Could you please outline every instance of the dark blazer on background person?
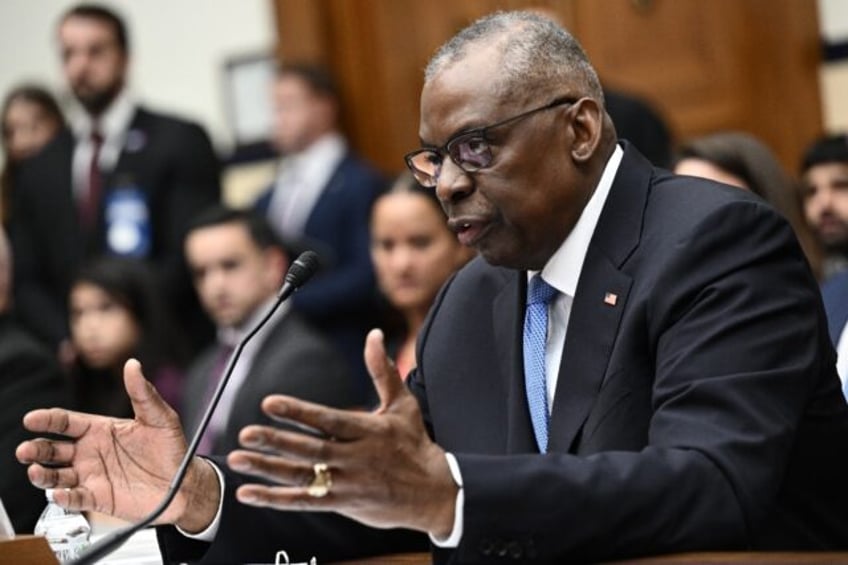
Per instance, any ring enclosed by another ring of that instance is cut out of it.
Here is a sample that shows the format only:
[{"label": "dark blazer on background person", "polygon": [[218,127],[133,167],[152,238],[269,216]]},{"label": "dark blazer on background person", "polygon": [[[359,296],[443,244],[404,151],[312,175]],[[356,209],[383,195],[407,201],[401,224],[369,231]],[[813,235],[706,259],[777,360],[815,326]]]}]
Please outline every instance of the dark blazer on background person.
[{"label": "dark blazer on background person", "polygon": [[[281,426],[262,413],[261,402],[268,394],[284,394],[334,407],[344,408],[357,405],[347,365],[344,360],[325,337],[314,329],[295,312],[289,310],[268,330],[268,334],[256,352],[249,371],[234,398],[225,433],[214,440],[213,453],[224,454],[239,447],[237,434],[245,425],[258,424]],[[217,360],[218,347],[212,347],[201,355],[189,370],[181,415],[189,437],[193,436],[205,408],[209,377]]]},{"label": "dark blazer on background person", "polygon": [[208,136],[200,126],[172,117],[154,113],[139,106],[130,125],[124,146],[112,171],[104,172],[103,189],[96,229],[88,235],[80,225],[73,187],[72,165],[75,138],[69,130],[63,131],[39,154],[23,164],[17,177],[13,207],[16,218],[9,229],[15,257],[16,312],[26,325],[49,343],[56,344],[67,336],[66,299],[71,279],[84,259],[108,251],[103,203],[111,193],[126,183],[142,191],[147,199],[151,225],[151,248],[147,257],[154,263],[170,302],[182,308],[180,317],[192,321],[186,331],[201,331],[211,337],[211,325],[197,321],[202,318],[182,256],[182,241],[188,221],[196,212],[220,200],[220,166]]},{"label": "dark blazer on background person", "polygon": [[[407,380],[435,442],[455,455],[463,477],[464,523],[460,547],[433,552],[436,563],[498,563],[508,555],[520,562],[569,562],[697,550],[846,549],[848,543],[848,409],[840,388],[817,284],[788,223],[762,201],[744,191],[656,169],[626,142],[624,155],[590,243],[574,297],[550,423],[549,454],[539,455],[527,406],[522,361],[522,335],[527,273],[489,265],[478,257],[443,287],[418,338],[418,367]],[[245,550],[242,560],[259,559],[275,546],[299,559],[312,554],[332,560],[380,547],[376,543],[363,548],[355,537],[327,535],[329,528],[312,528],[321,516],[258,509],[236,503],[233,490],[242,479],[228,472],[221,526],[212,545],[194,543],[163,527],[159,537],[169,555],[208,548],[207,562]]]},{"label": "dark blazer on background person", "polygon": [[[365,335],[375,324],[378,307],[378,296],[370,253],[370,235],[369,231],[370,211],[374,200],[385,187],[385,180],[378,172],[352,152],[347,152],[319,197],[305,224],[301,240],[295,243],[296,247],[314,249],[321,258],[322,270],[292,297],[292,306],[320,330],[327,333],[345,356],[354,371],[359,395],[363,403],[375,397],[362,357]],[[256,200],[255,209],[267,217],[273,190],[273,185]],[[269,218],[270,224],[275,225],[275,219]]]},{"label": "dark blazer on background person", "polygon": [[843,272],[835,275],[824,282],[821,286],[821,291],[825,309],[828,319],[828,327],[831,339],[834,346],[838,345],[839,340],[848,320],[848,272]]},{"label": "dark blazer on background person", "polygon": [[27,476],[26,468],[12,463],[15,459],[15,451],[20,442],[36,437],[24,429],[21,420],[28,411],[41,407],[71,407],[71,391],[52,353],[20,327],[10,314],[0,314],[0,462],[0,496],[17,534],[30,534],[46,502],[43,490],[32,485]]}]

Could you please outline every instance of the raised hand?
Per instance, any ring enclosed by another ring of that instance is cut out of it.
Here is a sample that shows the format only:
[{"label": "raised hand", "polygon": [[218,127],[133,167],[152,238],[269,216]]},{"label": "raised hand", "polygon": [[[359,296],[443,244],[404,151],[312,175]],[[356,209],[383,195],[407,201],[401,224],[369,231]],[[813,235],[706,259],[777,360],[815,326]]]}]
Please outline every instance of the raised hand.
[{"label": "raised hand", "polygon": [[[16,456],[21,463],[29,464],[28,475],[32,483],[38,487],[57,489],[53,498],[61,505],[72,509],[92,510],[132,521],[147,515],[163,498],[180,461],[186,451],[186,442],[176,413],[158,394],[153,386],[143,378],[140,363],[129,359],[124,368],[125,385],[136,415],[134,419],[120,419],[54,408],[34,410],[25,415],[23,422],[27,429],[36,433],[60,434],[69,438],[67,442],[40,438],[18,445]],[[217,507],[218,495],[217,479],[209,464],[197,459],[189,471],[184,486],[158,522],[167,523],[181,521],[180,525],[195,530],[203,529],[206,516],[200,516],[198,511],[209,506]]]},{"label": "raised hand", "polygon": [[[228,455],[228,463],[233,469],[271,480],[275,485],[249,484],[238,487],[237,498],[244,503],[281,509],[315,511],[335,511],[373,527],[404,527],[432,533],[438,537],[447,537],[452,528],[457,487],[452,479],[443,450],[430,440],[424,427],[417,402],[403,384],[393,364],[386,355],[381,331],[373,330],[366,340],[365,359],[381,402],[379,408],[371,413],[337,410],[282,395],[271,395],[263,401],[262,408],[271,418],[308,427],[324,434],[324,438],[262,426],[247,426],[238,436],[243,447],[262,451],[237,450]],[[332,482],[328,489],[308,489],[318,475]],[[326,465],[326,473],[316,468],[316,464]]]}]

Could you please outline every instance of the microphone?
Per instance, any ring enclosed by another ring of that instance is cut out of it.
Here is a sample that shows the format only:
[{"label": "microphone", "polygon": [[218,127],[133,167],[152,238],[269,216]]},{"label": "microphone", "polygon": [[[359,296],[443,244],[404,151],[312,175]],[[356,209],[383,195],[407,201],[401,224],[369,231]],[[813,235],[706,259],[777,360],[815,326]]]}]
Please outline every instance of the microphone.
[{"label": "microphone", "polygon": [[110,533],[93,544],[81,555],[71,562],[71,565],[90,565],[114,551],[126,542],[133,534],[150,525],[163,513],[176,495],[212,416],[234,368],[245,346],[271,318],[281,304],[312,277],[319,268],[319,259],[314,251],[305,251],[292,263],[285,276],[285,281],[278,294],[276,300],[265,315],[239,343],[229,361],[223,376],[220,380],[207,407],[165,496],[158,506],[143,519],[126,527]]}]

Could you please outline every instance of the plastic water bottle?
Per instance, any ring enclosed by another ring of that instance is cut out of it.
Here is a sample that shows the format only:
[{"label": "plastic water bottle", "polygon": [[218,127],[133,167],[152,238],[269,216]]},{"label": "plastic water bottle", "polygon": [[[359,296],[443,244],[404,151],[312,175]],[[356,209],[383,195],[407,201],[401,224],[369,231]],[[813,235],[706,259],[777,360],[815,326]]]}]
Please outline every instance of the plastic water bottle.
[{"label": "plastic water bottle", "polygon": [[34,534],[44,536],[60,563],[65,563],[73,560],[88,547],[91,530],[88,520],[79,512],[67,510],[55,503],[53,499],[53,489],[47,489],[45,493],[47,500],[47,505],[41,514],[34,528]]}]

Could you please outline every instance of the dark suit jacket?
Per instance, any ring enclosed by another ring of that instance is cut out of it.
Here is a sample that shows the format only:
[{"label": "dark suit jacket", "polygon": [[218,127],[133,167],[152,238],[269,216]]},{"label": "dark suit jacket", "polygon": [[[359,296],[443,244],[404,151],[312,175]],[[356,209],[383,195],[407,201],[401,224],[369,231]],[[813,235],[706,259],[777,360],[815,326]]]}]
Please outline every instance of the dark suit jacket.
[{"label": "dark suit jacket", "polygon": [[[443,288],[419,337],[418,369],[408,378],[435,441],[456,456],[465,482],[464,533],[459,548],[435,553],[436,561],[462,563],[595,561],[614,557],[703,549],[845,548],[848,544],[848,409],[840,391],[818,288],[788,224],[764,202],[748,193],[706,181],[671,175],[654,167],[626,144],[625,155],[591,241],[574,298],[550,425],[549,454],[540,457],[536,450],[524,389],[521,350],[526,273],[491,266],[477,258]],[[286,526],[298,522],[297,515],[259,511],[235,504],[228,496],[224,511],[226,523],[212,547],[259,544],[237,523],[275,522],[278,533],[261,532],[282,547],[289,545]],[[301,534],[293,545],[321,551],[320,530],[312,540]],[[617,295],[614,306],[605,302],[606,293]]]},{"label": "dark suit jacket", "polygon": [[835,275],[823,283],[821,287],[822,296],[826,313],[828,318],[828,328],[832,342],[836,347],[848,319],[848,272],[843,272]]},{"label": "dark suit jacket", "polygon": [[[226,432],[215,440],[214,453],[225,454],[238,447],[238,432],[249,424],[280,425],[266,416],[260,409],[261,400],[270,394],[284,394],[335,407],[348,407],[356,404],[348,369],[344,361],[327,340],[308,324],[295,312],[289,310],[269,331],[265,340],[257,350],[249,372],[238,391],[231,410]],[[202,354],[189,370],[184,406],[181,414],[187,432],[193,435],[205,407],[205,398],[210,374],[217,359],[218,349],[214,347]]]},{"label": "dark suit jacket", "polygon": [[[67,335],[65,303],[70,283],[81,263],[87,258],[106,251],[104,210],[100,208],[97,229],[89,236],[80,226],[72,185],[72,162],[75,140],[70,131],[63,131],[44,150],[22,165],[15,182],[12,223],[10,233],[15,256],[16,302],[17,313],[24,323],[44,339],[56,344]],[[148,258],[154,262],[170,301],[187,309],[180,312],[183,321],[188,314],[192,322],[191,330],[205,327],[198,321],[200,312],[182,258],[182,241],[189,219],[201,209],[220,201],[219,164],[207,134],[198,125],[138,108],[131,123],[127,146],[122,151],[114,168],[104,179],[102,204],[114,190],[129,181],[145,194],[150,215],[152,244]]]},{"label": "dark suit jacket", "polygon": [[[323,269],[292,297],[292,305],[319,329],[328,334],[346,357],[354,373],[357,394],[363,404],[374,398],[373,388],[364,366],[362,354],[366,332],[375,326],[378,296],[370,255],[369,219],[372,202],[384,187],[384,180],[375,170],[350,151],[336,169],[315,205],[304,227],[303,241],[297,242],[297,247],[311,248],[319,254]],[[256,200],[255,209],[267,215],[273,189],[273,185]]]},{"label": "dark suit jacket", "polygon": [[26,466],[18,464],[15,459],[15,451],[18,444],[36,436],[25,431],[22,424],[23,415],[31,409],[60,406],[71,407],[71,394],[66,380],[63,376],[53,354],[47,350],[14,322],[8,314],[0,314],[0,462],[0,496],[18,535],[32,533],[35,524],[46,503],[43,490],[33,486],[28,479]]}]

